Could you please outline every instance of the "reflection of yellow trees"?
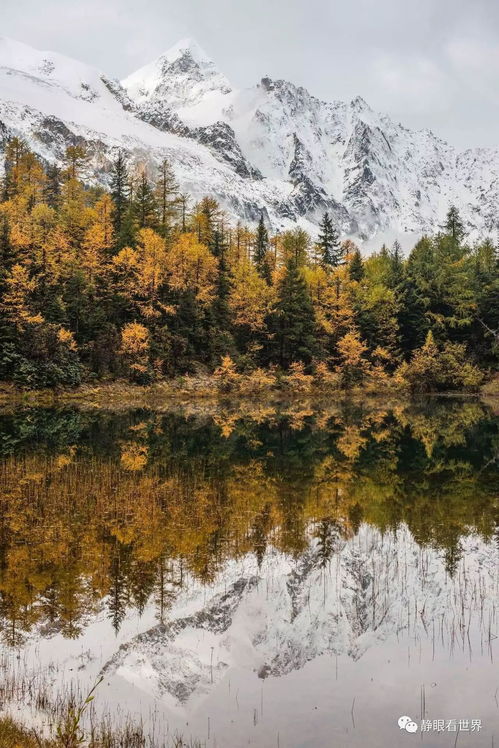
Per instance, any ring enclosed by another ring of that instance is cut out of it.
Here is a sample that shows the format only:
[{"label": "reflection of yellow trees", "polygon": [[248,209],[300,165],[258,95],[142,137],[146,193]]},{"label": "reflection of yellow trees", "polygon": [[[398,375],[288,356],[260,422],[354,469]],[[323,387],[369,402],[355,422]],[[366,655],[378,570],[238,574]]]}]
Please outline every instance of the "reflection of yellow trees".
[{"label": "reflection of yellow trees", "polygon": [[214,416],[214,421],[219,428],[221,433],[223,437],[228,438],[233,432],[237,424],[240,419],[239,415],[232,413],[225,413],[227,414],[218,415],[218,414]]},{"label": "reflection of yellow trees", "polygon": [[122,445],[121,456],[121,464],[125,470],[136,471],[142,470],[146,466],[148,459],[148,450],[147,446],[132,442]]},{"label": "reflection of yellow trees", "polygon": [[431,457],[436,446],[440,443],[447,447],[462,445],[466,443],[466,431],[479,420],[483,412],[482,405],[478,402],[470,401],[470,402],[450,404],[448,408],[431,410],[413,410],[409,413],[401,412],[400,417],[401,423],[410,425],[414,436],[425,446],[426,454]]},{"label": "reflection of yellow trees", "polygon": [[[160,602],[161,614],[185,571],[209,582],[228,559],[252,552],[260,560],[269,544],[295,555],[307,545],[310,526],[323,545],[325,557],[332,550],[334,535],[353,536],[362,520],[386,530],[405,520],[420,543],[431,543],[455,554],[461,534],[473,529],[490,538],[498,501],[486,467],[490,458],[483,453],[483,467],[469,463],[462,449],[475,425],[485,416],[482,406],[472,402],[444,407],[363,410],[357,414],[324,407],[317,414],[310,403],[294,403],[287,408],[255,403],[213,414],[211,443],[213,465],[208,469],[200,448],[180,459],[168,444],[169,428],[154,414],[127,430],[116,457],[104,456],[72,446],[54,454],[27,453],[5,458],[0,473],[0,611],[6,640],[13,644],[36,623],[42,622],[75,637],[86,618],[107,595],[117,626],[127,604],[143,605],[151,593]],[[400,459],[403,439],[411,458],[405,466]],[[245,445],[236,452],[229,451],[236,443]],[[173,455],[169,463],[160,455]]]},{"label": "reflection of yellow trees", "polygon": [[366,443],[367,439],[362,433],[359,427],[354,425],[351,425],[346,428],[342,436],[337,440],[337,447],[348,459],[354,459],[358,457],[362,449]]}]

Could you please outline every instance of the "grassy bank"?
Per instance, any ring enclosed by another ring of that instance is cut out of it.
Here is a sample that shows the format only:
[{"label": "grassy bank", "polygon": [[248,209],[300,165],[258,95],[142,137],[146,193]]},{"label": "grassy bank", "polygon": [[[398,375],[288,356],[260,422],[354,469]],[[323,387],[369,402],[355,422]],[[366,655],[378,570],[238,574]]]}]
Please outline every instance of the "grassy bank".
[{"label": "grassy bank", "polygon": [[[156,407],[165,403],[215,401],[225,398],[248,400],[254,399],[276,401],[308,397],[318,400],[325,399],[339,401],[384,398],[397,399],[411,397],[411,391],[404,383],[389,377],[380,381],[371,380],[349,388],[340,388],[335,381],[322,381],[318,378],[300,373],[297,377],[292,375],[279,377],[238,375],[237,379],[222,382],[217,376],[182,377],[170,380],[164,380],[145,386],[134,384],[126,380],[118,380],[83,384],[75,388],[64,388],[29,390],[19,388],[9,383],[0,383],[0,405],[39,405],[78,404],[116,410],[138,407]],[[424,393],[428,395],[480,396],[492,402],[499,402],[499,376],[495,376],[482,387],[473,391],[463,390],[444,392]]]},{"label": "grassy bank", "polygon": [[151,742],[150,738],[145,736],[142,730],[124,731],[114,732],[105,727],[98,729],[96,735],[86,735],[57,734],[47,737],[40,734],[37,730],[26,728],[14,721],[11,716],[0,717],[0,748],[146,748],[196,748],[200,748],[200,743],[185,741],[181,736],[176,736],[165,742]]}]

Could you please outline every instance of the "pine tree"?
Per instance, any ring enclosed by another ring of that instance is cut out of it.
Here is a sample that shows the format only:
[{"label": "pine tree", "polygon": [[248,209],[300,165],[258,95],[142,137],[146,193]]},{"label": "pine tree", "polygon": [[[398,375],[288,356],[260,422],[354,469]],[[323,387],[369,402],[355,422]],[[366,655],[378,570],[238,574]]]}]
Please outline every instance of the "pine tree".
[{"label": "pine tree", "polygon": [[271,330],[275,338],[276,353],[274,357],[282,368],[288,368],[291,363],[300,361],[309,366],[317,350],[316,325],[312,301],[305,281],[299,269],[293,260],[288,260],[285,271],[278,288],[278,298],[275,312],[272,316]]},{"label": "pine tree", "polygon": [[460,217],[459,211],[455,206],[451,206],[447,214],[445,225],[445,233],[448,235],[458,244],[462,241],[465,233],[464,229],[464,225]]},{"label": "pine tree", "polygon": [[395,241],[392,251],[389,254],[389,273],[388,284],[390,288],[397,289],[402,283],[404,279],[404,264],[401,246],[399,242]]},{"label": "pine tree", "polygon": [[154,193],[145,171],[144,170],[140,176],[136,190],[133,199],[133,213],[138,229],[150,228],[154,229],[157,225],[157,204]]},{"label": "pine tree", "polygon": [[475,296],[477,305],[475,314],[474,331],[474,347],[479,354],[480,359],[495,358],[499,350],[499,252],[490,240],[487,240],[475,248],[474,277]]},{"label": "pine tree", "polygon": [[44,200],[49,206],[55,210],[59,208],[61,200],[61,172],[57,165],[50,165],[47,169],[46,176],[46,180],[44,192]]},{"label": "pine tree", "polygon": [[254,252],[253,257],[255,265],[260,276],[270,285],[271,281],[271,272],[268,255],[269,249],[269,238],[262,212],[258,225],[256,234]]},{"label": "pine tree", "polygon": [[231,316],[229,304],[231,285],[227,262],[227,249],[224,236],[220,229],[216,229],[213,234],[212,252],[218,260],[217,278],[214,298],[211,310],[213,321],[211,327],[212,354],[215,361],[219,361],[221,357],[229,353],[233,352],[234,344],[231,332]]},{"label": "pine tree", "polygon": [[339,265],[344,264],[344,259],[338,233],[334,227],[332,220],[327,212],[326,212],[320,225],[320,231],[317,244],[319,249],[321,264],[325,269],[338,267]]},{"label": "pine tree", "polygon": [[21,138],[15,137],[8,141],[5,147],[4,168],[5,175],[3,185],[3,200],[6,201],[16,196],[20,190],[20,169],[23,158],[28,151],[27,144]]},{"label": "pine tree", "polygon": [[164,159],[159,168],[159,174],[156,186],[156,198],[158,206],[159,218],[159,224],[158,229],[162,236],[167,239],[171,233],[174,221],[176,219],[180,205],[179,194],[179,187],[176,181],[174,173],[170,163],[167,159]]},{"label": "pine tree", "polygon": [[221,219],[221,212],[219,203],[214,199],[210,197],[205,197],[201,201],[195,208],[193,218],[196,232],[198,236],[198,241],[206,245],[211,249],[213,245],[213,235],[216,228],[219,224]]},{"label": "pine tree", "polygon": [[124,153],[120,150],[112,166],[111,189],[111,194],[114,206],[113,217],[114,229],[117,242],[117,250],[126,245],[124,233],[126,218],[129,208],[129,179],[127,163]]},{"label": "pine tree", "polygon": [[362,257],[359,249],[356,249],[352,257],[348,270],[349,276],[351,280],[359,282],[363,280],[364,274],[364,269]]},{"label": "pine tree", "polygon": [[210,249],[215,258],[217,258],[217,277],[213,307],[217,326],[224,330],[228,328],[230,314],[228,304],[231,286],[227,259],[228,251],[226,240],[223,230],[223,223],[213,231]]},{"label": "pine tree", "polygon": [[397,290],[398,311],[397,316],[398,327],[400,335],[400,345],[403,356],[406,360],[410,358],[414,350],[422,346],[425,340],[429,327],[429,320],[426,313],[427,309],[425,298],[418,286],[411,277],[406,277]]}]

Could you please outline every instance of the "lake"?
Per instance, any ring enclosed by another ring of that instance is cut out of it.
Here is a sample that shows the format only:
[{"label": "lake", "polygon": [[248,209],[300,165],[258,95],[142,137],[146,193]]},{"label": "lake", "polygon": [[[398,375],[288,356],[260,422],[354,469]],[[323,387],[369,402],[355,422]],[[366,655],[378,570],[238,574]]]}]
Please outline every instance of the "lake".
[{"label": "lake", "polygon": [[187,744],[231,748],[248,745],[281,748],[421,746],[499,747],[499,420],[489,407],[475,399],[440,398],[403,403],[222,402],[109,411],[82,407],[4,407],[0,414],[0,705],[27,722],[42,726],[55,718],[54,702],[71,692],[83,696],[97,683],[91,719],[101,716],[114,725],[136,722],[157,746],[174,744],[175,735],[182,735]]}]

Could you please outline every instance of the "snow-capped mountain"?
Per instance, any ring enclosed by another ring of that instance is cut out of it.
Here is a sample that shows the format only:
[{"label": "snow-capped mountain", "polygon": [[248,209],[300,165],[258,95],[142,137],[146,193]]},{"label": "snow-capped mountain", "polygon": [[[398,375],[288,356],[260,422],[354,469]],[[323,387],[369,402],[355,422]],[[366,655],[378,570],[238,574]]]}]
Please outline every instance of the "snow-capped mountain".
[{"label": "snow-capped mountain", "polygon": [[489,233],[496,237],[499,226],[496,208],[499,198],[499,150],[481,148],[460,152],[427,130],[412,131],[373,111],[359,96],[350,102],[323,102],[290,82],[265,78],[249,89],[236,90],[201,48],[193,40],[185,40],[120,83],[86,65],[54,53],[39,52],[17,42],[0,39],[0,139],[16,134],[24,136],[36,152],[47,161],[60,161],[67,143],[85,141],[93,158],[97,179],[106,183],[111,159],[119,147],[125,147],[135,161],[152,165],[166,156],[171,160],[182,188],[197,198],[209,193],[217,197],[232,216],[254,222],[262,210],[276,230],[297,222],[313,227],[326,209],[332,213],[343,234],[378,243],[384,238],[410,238],[439,229],[450,203],[459,206],[472,239]]}]

